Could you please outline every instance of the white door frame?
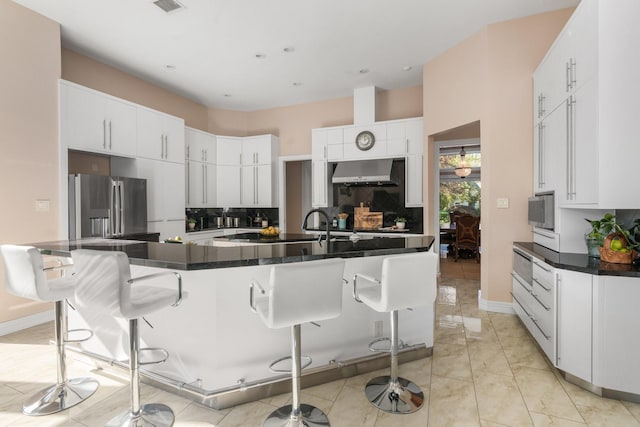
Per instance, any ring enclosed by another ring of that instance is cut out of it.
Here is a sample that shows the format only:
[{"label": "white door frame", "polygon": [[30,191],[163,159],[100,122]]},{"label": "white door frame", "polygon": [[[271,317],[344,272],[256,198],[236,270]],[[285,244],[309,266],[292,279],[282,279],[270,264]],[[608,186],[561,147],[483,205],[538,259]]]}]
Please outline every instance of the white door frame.
[{"label": "white door frame", "polygon": [[311,154],[306,154],[304,155],[300,155],[280,156],[278,159],[278,173],[279,181],[278,196],[279,218],[279,228],[282,230],[286,230],[286,167],[284,163],[296,161],[311,161],[312,159]]}]

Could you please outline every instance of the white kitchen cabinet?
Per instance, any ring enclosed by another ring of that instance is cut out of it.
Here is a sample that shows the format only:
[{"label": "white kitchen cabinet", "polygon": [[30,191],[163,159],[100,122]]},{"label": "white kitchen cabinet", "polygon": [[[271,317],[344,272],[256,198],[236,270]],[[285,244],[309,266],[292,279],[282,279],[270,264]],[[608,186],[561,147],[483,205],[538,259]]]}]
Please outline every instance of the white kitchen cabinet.
[{"label": "white kitchen cabinet", "polygon": [[[344,128],[344,135],[343,158],[346,160],[356,160],[374,158],[387,158],[387,147],[386,124],[382,123],[376,123],[371,125],[349,126]],[[369,131],[374,135],[375,141],[374,146],[367,150],[361,150],[357,147],[355,142],[358,134],[364,131]]]},{"label": "white kitchen cabinet", "polygon": [[408,155],[405,159],[405,207],[423,207],[423,155]]},{"label": "white kitchen cabinet", "polygon": [[184,168],[182,164],[158,160],[146,159],[137,159],[138,178],[147,179],[147,217],[149,221],[181,220],[184,227],[185,188],[184,181],[185,177]]},{"label": "white kitchen cabinet", "polygon": [[65,81],[60,81],[60,103],[61,143],[69,148],[100,153],[127,156],[136,156],[136,109],[135,105],[99,92]]},{"label": "white kitchen cabinet", "polygon": [[259,135],[261,136],[246,137],[242,139],[242,165],[270,165],[278,157],[278,147],[276,141],[275,142],[276,137],[272,135]]},{"label": "white kitchen cabinet", "polygon": [[241,176],[241,206],[254,207],[272,207],[274,204],[272,194],[272,176],[272,169],[271,165],[259,165],[254,167],[242,167]]},{"label": "white kitchen cabinet", "polygon": [[558,277],[556,285],[557,339],[556,357],[555,366],[564,371],[588,382],[592,382],[592,306],[593,300],[592,275],[568,270],[557,270]]},{"label": "white kitchen cabinet", "polygon": [[312,207],[316,208],[327,207],[329,203],[328,190],[330,186],[328,175],[328,163],[324,160],[312,160]]},{"label": "white kitchen cabinet", "polygon": [[343,141],[343,128],[330,128],[326,129],[312,129],[312,160],[318,160],[323,159],[327,161],[339,161],[343,159],[343,150],[344,146]]},{"label": "white kitchen cabinet", "polygon": [[423,118],[410,119],[386,122],[387,146],[387,155],[390,157],[403,157],[406,155],[423,155]]},{"label": "white kitchen cabinet", "polygon": [[163,160],[184,164],[185,134],[184,123],[183,119],[172,116],[140,106],[137,109],[137,156],[145,158]]},{"label": "white kitchen cabinet", "polygon": [[242,138],[236,137],[217,136],[216,141],[217,165],[241,165],[242,149]]},{"label": "white kitchen cabinet", "polygon": [[216,136],[195,129],[187,128],[185,132],[186,150],[186,162],[185,166],[186,186],[186,207],[213,207],[217,205],[216,195],[217,189],[216,146]]},{"label": "white kitchen cabinet", "polygon": [[593,349],[593,384],[612,390],[617,390],[629,393],[640,394],[640,341],[630,338],[640,327],[640,316],[638,315],[637,302],[640,298],[640,279],[636,277],[596,276],[594,280]]},{"label": "white kitchen cabinet", "polygon": [[191,161],[187,161],[186,166],[186,206],[191,208],[202,207],[213,207],[217,205],[216,192],[217,194],[217,166],[214,164]]},{"label": "white kitchen cabinet", "polygon": [[185,155],[185,160],[189,160],[206,163],[215,164],[217,163],[216,154],[216,136],[199,130],[187,127],[185,130],[185,144],[186,148]]},{"label": "white kitchen cabinet", "polygon": [[241,165],[229,165],[217,164],[217,207],[241,207]]},{"label": "white kitchen cabinet", "polygon": [[637,51],[637,42],[640,38],[640,28],[632,17],[640,15],[640,3],[627,0],[606,1],[598,0],[582,0],[534,74],[534,110],[538,111],[533,119],[543,120],[559,108],[566,108],[566,116],[563,163],[557,167],[565,177],[556,189],[558,203],[560,208],[640,209],[640,197],[631,195],[620,182],[621,171],[633,171],[640,156],[640,144],[633,143],[637,130],[635,125],[637,113],[640,109],[640,85],[636,84],[640,69],[640,58],[630,53]]},{"label": "white kitchen cabinet", "polygon": [[555,191],[558,200],[562,194],[566,194],[567,170],[566,171],[567,111],[565,104],[559,106],[534,127],[534,192],[542,192]]}]

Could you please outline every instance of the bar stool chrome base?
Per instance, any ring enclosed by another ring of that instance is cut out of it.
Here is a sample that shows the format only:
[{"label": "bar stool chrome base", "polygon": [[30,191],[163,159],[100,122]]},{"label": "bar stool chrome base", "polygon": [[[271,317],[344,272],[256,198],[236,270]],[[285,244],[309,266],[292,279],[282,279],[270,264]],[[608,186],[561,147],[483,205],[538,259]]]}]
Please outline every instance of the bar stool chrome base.
[{"label": "bar stool chrome base", "polygon": [[105,427],[168,427],[173,426],[175,419],[174,413],[169,406],[162,404],[153,403],[142,405],[138,414],[136,415],[129,411],[112,418],[109,422],[105,424]]},{"label": "bar stool chrome base", "polygon": [[99,384],[96,380],[89,378],[74,378],[60,384],[56,384],[41,390],[26,400],[23,405],[22,410],[23,414],[31,416],[38,416],[47,415],[59,412],[74,406],[80,403],[92,395],[97,389]]},{"label": "bar stool chrome base", "polygon": [[322,411],[316,407],[306,404],[300,404],[300,416],[295,419],[292,415],[292,405],[286,405],[276,410],[269,415],[263,424],[264,427],[328,427],[330,424],[327,415]]},{"label": "bar stool chrome base", "polygon": [[420,388],[414,383],[404,378],[398,377],[396,382],[392,381],[390,376],[380,376],[369,381],[365,387],[365,394],[368,400],[375,406],[382,411],[394,414],[405,414],[414,412],[421,408],[424,402],[424,395]]}]

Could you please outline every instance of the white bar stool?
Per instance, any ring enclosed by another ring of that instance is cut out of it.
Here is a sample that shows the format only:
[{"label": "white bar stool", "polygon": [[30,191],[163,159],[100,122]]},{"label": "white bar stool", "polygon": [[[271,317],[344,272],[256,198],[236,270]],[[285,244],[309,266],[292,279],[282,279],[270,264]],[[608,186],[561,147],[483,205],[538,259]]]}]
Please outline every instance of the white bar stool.
[{"label": "white bar stool", "polygon": [[[77,281],[75,292],[76,307],[79,312],[98,311],[106,311],[115,317],[126,318],[129,322],[129,352],[131,402],[130,410],[110,420],[105,426],[173,426],[175,418],[174,413],[167,405],[155,403],[140,405],[139,365],[164,362],[170,355],[163,349],[139,349],[138,319],[157,310],[170,306],[178,306],[183,299],[181,275],[170,271],[131,278],[129,260],[126,253],[89,250],[76,250],[71,252]],[[133,286],[137,282],[161,277],[171,275],[178,279],[178,291],[152,286]],[[163,352],[163,359],[147,362],[140,362],[139,358],[141,350],[153,350]]]},{"label": "white bar stool", "polygon": [[5,285],[8,292],[14,295],[33,300],[55,302],[55,337],[57,353],[57,383],[38,392],[23,403],[22,411],[25,415],[36,416],[52,414],[69,408],[85,400],[95,392],[99,384],[95,379],[87,378],[67,379],[65,357],[65,343],[81,341],[68,339],[67,323],[65,302],[67,298],[73,296],[75,281],[72,277],[63,277],[55,279],[46,279],[45,271],[63,268],[68,266],[44,268],[43,257],[36,248],[27,246],[3,245],[0,248],[5,268]]},{"label": "white bar stool", "polygon": [[[301,370],[311,364],[311,358],[305,356],[309,361],[301,367],[301,324],[335,318],[341,314],[342,310],[343,275],[345,262],[340,258],[289,264],[277,264],[271,268],[268,292],[255,281],[250,284],[250,308],[257,313],[266,326],[272,329],[291,327],[292,391],[292,404],[281,407],[269,415],[263,425],[267,427],[286,426],[308,426],[329,426],[328,417],[319,409],[313,406],[300,403],[300,388]],[[269,367],[275,372],[289,372],[273,369],[274,365],[288,357],[276,360]],[[255,287],[260,292],[260,296],[255,297]]]},{"label": "white bar stool", "polygon": [[[390,344],[391,363],[390,376],[383,376],[372,378],[365,387],[365,394],[372,404],[383,411],[395,414],[401,414],[415,412],[421,407],[424,401],[424,394],[416,384],[404,378],[398,377],[398,310],[434,303],[436,294],[436,282],[438,255],[432,252],[422,252],[416,254],[384,258],[380,280],[358,273],[354,275],[353,294],[356,301],[361,302],[378,312],[390,312],[390,327],[391,331]],[[376,285],[358,288],[358,278],[361,278]],[[369,344],[372,351],[379,351],[371,347],[378,339]]]}]

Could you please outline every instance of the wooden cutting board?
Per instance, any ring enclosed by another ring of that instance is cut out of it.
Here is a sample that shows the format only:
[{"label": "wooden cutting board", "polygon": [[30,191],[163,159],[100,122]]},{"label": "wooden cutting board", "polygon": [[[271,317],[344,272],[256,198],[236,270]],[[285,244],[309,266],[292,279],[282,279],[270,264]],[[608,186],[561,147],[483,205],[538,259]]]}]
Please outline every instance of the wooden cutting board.
[{"label": "wooden cutting board", "polygon": [[[355,208],[354,225],[355,229],[366,230],[376,230],[382,227],[383,221],[383,212],[369,212],[369,208]],[[366,209],[366,211],[359,211],[359,209]]]}]

